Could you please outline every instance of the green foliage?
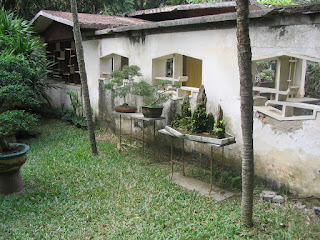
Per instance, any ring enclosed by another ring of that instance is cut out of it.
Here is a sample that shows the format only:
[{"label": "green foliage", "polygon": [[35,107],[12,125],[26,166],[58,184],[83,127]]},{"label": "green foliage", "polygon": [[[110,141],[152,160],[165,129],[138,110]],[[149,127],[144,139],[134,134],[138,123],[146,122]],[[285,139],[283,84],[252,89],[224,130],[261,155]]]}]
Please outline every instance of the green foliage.
[{"label": "green foliage", "polygon": [[87,123],[86,118],[78,115],[77,114],[74,110],[75,109],[67,108],[64,107],[59,111],[58,112],[61,120],[65,121],[79,128],[85,128],[87,127]]},{"label": "green foliage", "polygon": [[214,128],[212,132],[217,138],[221,139],[225,137],[225,121],[223,120],[219,120],[221,121],[216,121],[214,124]]},{"label": "green foliage", "polygon": [[71,104],[73,108],[74,112],[80,115],[82,115],[83,111],[83,107],[81,101],[79,99],[79,91],[75,90],[69,90],[65,93],[69,96],[71,103]]},{"label": "green foliage", "polygon": [[112,1],[112,2],[103,6],[103,10],[100,12],[103,12],[103,14],[111,15],[115,15],[132,12],[135,11],[134,4],[134,0],[115,0],[117,1]]},{"label": "green foliage", "polygon": [[41,43],[40,39],[34,36],[30,26],[28,22],[16,16],[12,13],[1,8],[0,11],[0,117],[1,121],[0,136],[0,151],[9,150],[10,146],[5,142],[5,136],[15,134],[21,131],[29,131],[35,127],[37,120],[34,116],[26,111],[33,111],[40,106],[41,100],[45,99],[49,102],[47,91],[49,87],[46,82],[46,78],[49,72],[46,67],[51,63],[46,63],[46,58],[44,49],[45,45]]},{"label": "green foliage", "polygon": [[257,2],[263,5],[270,6],[284,6],[297,5],[297,2],[296,2],[292,0],[258,0]]},{"label": "green foliage", "polygon": [[312,62],[308,61],[308,67],[306,77],[306,81],[305,86],[306,96],[308,96],[320,99],[320,68],[319,63],[315,62]]},{"label": "green foliage", "polygon": [[28,86],[22,85],[6,85],[8,86],[1,87],[0,90],[0,111],[8,110],[21,109],[27,110],[30,111],[40,106],[40,102],[35,94],[35,92],[31,90]]},{"label": "green foliage", "polygon": [[198,107],[200,108],[196,108],[196,109],[192,115],[193,122],[194,122],[192,130],[193,131],[191,132],[198,133],[206,132],[208,128],[207,123],[208,125],[208,119],[206,109],[205,107]]},{"label": "green foliage", "polygon": [[255,76],[255,85],[259,85],[267,82],[270,83],[274,83],[275,75],[276,60],[271,60],[269,61],[262,61],[256,62],[257,69],[257,73]]},{"label": "green foliage", "polygon": [[79,99],[79,94],[77,90],[70,90],[66,91],[66,93],[70,98],[72,108],[70,108],[62,107],[59,113],[61,120],[68,122],[74,125],[79,128],[86,128],[87,126],[87,122],[85,117],[83,117],[83,107],[81,102]]},{"label": "green foliage", "polygon": [[114,97],[119,97],[123,99],[125,105],[126,104],[127,106],[126,99],[127,94],[135,92],[134,91],[134,77],[141,76],[140,68],[139,67],[135,65],[130,65],[132,66],[125,66],[120,70],[116,70],[111,73],[110,76],[112,78],[110,82],[104,84],[103,88],[106,89],[112,90],[112,93]]},{"label": "green foliage", "polygon": [[14,110],[10,111],[6,111],[1,113],[0,116],[0,136],[5,136],[14,135],[18,133],[19,132],[25,132],[33,130],[37,125],[38,120],[35,115],[30,114],[20,110]]},{"label": "green foliage", "polygon": [[162,104],[168,100],[172,95],[173,94],[167,92],[164,85],[168,84],[168,81],[164,80],[156,80],[150,86],[150,84],[143,81],[140,82],[135,84],[133,93],[140,96],[143,96],[144,104],[144,106],[153,107],[162,107]]},{"label": "green foliage", "polygon": [[45,44],[42,44],[39,37],[34,36],[28,21],[26,21],[13,14],[12,12],[4,10],[4,8],[0,8],[0,52],[4,51],[8,54],[15,55],[22,55],[29,61],[34,65],[38,65],[39,62],[45,62],[45,54],[44,50],[45,48]]},{"label": "green foliage", "polygon": [[[219,2],[223,2],[226,0],[187,0],[187,3],[190,4],[205,3],[210,3]],[[228,0],[231,1],[233,0]]]},{"label": "green foliage", "polygon": [[257,82],[265,82],[263,81],[273,82],[275,72],[273,70],[269,69],[264,69],[264,70],[256,74],[255,78]]},{"label": "green foliage", "polygon": [[192,133],[201,133],[206,132],[211,134],[218,138],[225,138],[225,122],[222,118],[223,114],[221,108],[220,106],[218,111],[221,111],[218,115],[216,122],[212,113],[207,114],[205,106],[198,105],[198,106],[192,114],[191,112],[190,105],[188,96],[186,96],[183,102],[180,107],[180,113],[177,114],[175,120],[170,123],[173,128],[194,132]]}]

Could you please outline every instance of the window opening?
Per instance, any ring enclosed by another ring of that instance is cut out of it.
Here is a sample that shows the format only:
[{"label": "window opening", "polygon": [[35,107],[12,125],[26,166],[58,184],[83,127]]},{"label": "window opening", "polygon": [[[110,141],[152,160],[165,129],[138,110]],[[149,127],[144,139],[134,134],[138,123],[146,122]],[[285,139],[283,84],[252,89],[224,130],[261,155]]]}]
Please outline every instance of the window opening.
[{"label": "window opening", "polygon": [[305,96],[315,98],[320,99],[320,62],[307,61],[306,79],[305,82]]},{"label": "window opening", "polygon": [[271,88],[275,88],[275,80],[276,72],[277,60],[268,60],[266,61],[260,61],[256,62],[256,73],[254,77],[254,86]]},{"label": "window opening", "polygon": [[173,77],[173,58],[169,58],[171,59],[167,59],[166,62],[166,77]]}]

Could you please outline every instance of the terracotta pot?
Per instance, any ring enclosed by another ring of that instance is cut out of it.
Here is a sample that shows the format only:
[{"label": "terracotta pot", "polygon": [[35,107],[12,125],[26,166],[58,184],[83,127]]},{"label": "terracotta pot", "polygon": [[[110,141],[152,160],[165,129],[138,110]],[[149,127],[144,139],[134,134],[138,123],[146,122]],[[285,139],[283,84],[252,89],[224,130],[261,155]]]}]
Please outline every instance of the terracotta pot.
[{"label": "terracotta pot", "polygon": [[31,148],[27,145],[18,143],[13,144],[17,146],[22,146],[23,148],[24,149],[19,152],[13,153],[12,154],[0,155],[0,194],[4,194],[20,192],[24,190],[21,176],[20,171],[19,171],[22,165],[26,162],[27,158],[26,154],[29,150]]},{"label": "terracotta pot", "polygon": [[134,107],[132,108],[118,107],[114,107],[114,110],[118,112],[127,113],[135,113],[137,109],[137,108]]},{"label": "terracotta pot", "polygon": [[161,117],[163,109],[163,107],[150,107],[142,106],[142,112],[144,116],[144,117],[149,118],[157,118]]}]

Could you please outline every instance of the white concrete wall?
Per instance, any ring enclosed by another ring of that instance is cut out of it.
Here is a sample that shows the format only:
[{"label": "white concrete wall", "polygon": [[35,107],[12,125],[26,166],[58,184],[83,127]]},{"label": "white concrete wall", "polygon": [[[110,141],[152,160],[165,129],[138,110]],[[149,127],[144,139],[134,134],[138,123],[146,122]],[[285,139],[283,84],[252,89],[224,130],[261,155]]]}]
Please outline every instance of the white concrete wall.
[{"label": "white concrete wall", "polygon": [[71,103],[70,97],[65,93],[70,90],[75,90],[80,92],[80,85],[68,85],[61,83],[52,83],[54,87],[49,89],[48,92],[49,95],[51,99],[52,106],[57,109],[62,109],[60,108],[65,107],[72,108]]},{"label": "white concrete wall", "polygon": [[[239,93],[240,89],[237,56],[236,29],[225,29],[223,30],[211,30],[192,32],[178,32],[147,35],[144,42],[130,41],[127,37],[108,38],[97,41],[84,41],[86,66],[88,74],[91,102],[94,110],[98,111],[98,85],[100,58],[113,53],[128,57],[130,65],[139,65],[145,81],[151,82],[155,72],[152,60],[159,57],[175,53],[201,59],[203,64],[202,79],[205,86],[208,100],[207,111],[215,113],[219,104],[223,107],[227,127],[227,131],[236,136],[237,144],[227,147],[227,157],[234,159],[240,166],[242,141],[241,137],[240,106],[240,98]],[[300,124],[289,122],[283,123],[289,128],[279,129],[283,124],[276,121],[255,118],[254,127],[255,168],[257,175],[266,178],[270,178],[280,185],[285,184],[289,186],[290,190],[305,196],[310,195],[320,197],[320,117],[316,120],[305,121]],[[264,27],[252,28],[250,32],[253,56],[276,54],[280,52],[290,52],[298,54],[305,54],[320,58],[320,34],[319,27],[309,26],[296,26],[273,28]],[[190,149],[199,148],[198,144],[189,143]],[[291,130],[290,124],[294,125]]]},{"label": "white concrete wall", "polygon": [[93,111],[93,115],[94,117],[98,116],[99,110],[98,106],[99,102],[99,88],[100,68],[100,64],[99,45],[99,41],[97,40],[91,40],[89,41],[85,41],[83,42],[84,52],[85,64],[87,76],[88,86],[89,90],[91,107],[92,107]]}]

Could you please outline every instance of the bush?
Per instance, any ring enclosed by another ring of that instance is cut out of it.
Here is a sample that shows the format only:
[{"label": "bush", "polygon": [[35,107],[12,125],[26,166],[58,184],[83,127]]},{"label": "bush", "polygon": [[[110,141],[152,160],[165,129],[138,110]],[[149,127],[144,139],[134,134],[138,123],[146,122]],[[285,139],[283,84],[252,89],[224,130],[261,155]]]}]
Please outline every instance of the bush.
[{"label": "bush", "polygon": [[5,139],[7,135],[15,135],[20,132],[24,132],[31,131],[37,124],[37,118],[31,112],[40,106],[41,101],[44,99],[49,103],[50,100],[47,94],[47,90],[49,86],[45,80],[50,72],[46,67],[51,63],[47,63],[46,58],[45,49],[39,38],[34,36],[30,26],[28,22],[15,16],[13,13],[6,11],[2,8],[0,11],[0,99],[0,154],[4,151],[10,150],[10,146]]},{"label": "bush", "polygon": [[7,111],[0,114],[0,131],[1,135],[6,135],[6,136],[15,134],[18,132],[26,131],[30,131],[34,129],[37,125],[38,120],[36,116],[32,114],[26,112],[22,110],[14,110],[10,111]]}]

